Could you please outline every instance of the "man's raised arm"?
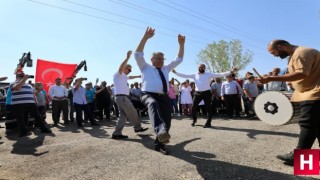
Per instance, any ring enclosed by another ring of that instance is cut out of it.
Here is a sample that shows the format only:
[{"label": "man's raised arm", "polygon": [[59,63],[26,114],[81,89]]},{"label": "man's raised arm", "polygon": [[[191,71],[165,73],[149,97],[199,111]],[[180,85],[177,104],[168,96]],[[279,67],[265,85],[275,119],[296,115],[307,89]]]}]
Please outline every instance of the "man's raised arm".
[{"label": "man's raised arm", "polygon": [[7,77],[0,77],[0,81],[3,81],[7,79]]},{"label": "man's raised arm", "polygon": [[122,73],[124,69],[127,64],[127,63],[131,56],[132,52],[130,49],[127,53],[127,57],[126,58],[121,64],[118,70],[119,74],[123,74]]},{"label": "man's raised arm", "polygon": [[179,58],[183,58],[184,54],[184,48],[185,40],[185,36],[183,36],[179,34],[178,37],[179,48],[178,55]]},{"label": "man's raised arm", "polygon": [[188,75],[176,72],[174,68],[172,71],[172,72],[178,76],[184,78],[194,78],[194,74]]},{"label": "man's raised arm", "polygon": [[148,39],[154,36],[155,32],[155,29],[154,29],[147,27],[146,31],[138,46],[136,50],[136,52],[143,52],[145,45]]},{"label": "man's raised arm", "polygon": [[139,43],[135,53],[135,58],[138,66],[141,71],[147,63],[146,63],[144,58],[143,55],[144,55],[143,52],[145,45],[148,39],[154,36],[155,29],[154,29],[147,27],[147,28],[144,35],[141,40],[140,43]]},{"label": "man's raised arm", "polygon": [[176,60],[173,61],[167,65],[169,68],[171,70],[175,68],[182,62],[184,55],[184,48],[185,40],[185,36],[183,36],[179,34],[178,35],[178,39],[179,47],[178,54]]}]

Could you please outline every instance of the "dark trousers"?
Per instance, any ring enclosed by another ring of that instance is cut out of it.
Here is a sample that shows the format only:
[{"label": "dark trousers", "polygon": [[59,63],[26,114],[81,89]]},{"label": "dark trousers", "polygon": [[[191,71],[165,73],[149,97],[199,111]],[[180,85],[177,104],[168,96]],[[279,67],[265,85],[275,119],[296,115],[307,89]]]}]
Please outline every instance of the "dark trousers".
[{"label": "dark trousers", "polygon": [[68,103],[69,107],[69,117],[71,121],[74,121],[74,111],[75,113],[73,101],[72,99],[69,99],[69,105]]},{"label": "dark trousers", "polygon": [[171,111],[174,115],[175,112],[175,114],[179,114],[180,113],[178,109],[177,103],[177,99],[170,99],[171,103]]},{"label": "dark trousers", "polygon": [[84,112],[88,117],[91,124],[94,124],[95,122],[93,115],[91,112],[90,108],[89,108],[88,104],[78,104],[74,103],[75,113],[76,111],[76,117],[77,125],[80,127],[82,127],[82,123],[83,119],[82,116],[82,112]]},{"label": "dark trousers", "polygon": [[[160,95],[156,93],[149,93],[143,92],[141,98],[142,103],[148,108],[148,114],[155,132],[157,135],[165,132],[169,132],[171,125],[171,103],[170,99],[166,94],[162,95]],[[158,137],[157,137],[155,141],[155,146],[163,146],[163,144],[159,142]]]},{"label": "dark trousers", "polygon": [[246,97],[242,100],[244,100],[245,114],[250,117],[253,117],[255,115],[254,106],[254,102],[256,98],[257,97],[252,97],[253,99],[253,101],[250,101],[249,98]]},{"label": "dark trousers", "polygon": [[110,119],[110,100],[105,100],[107,101],[98,101],[97,103],[97,107],[99,111],[99,115],[102,120],[103,118],[104,113],[106,115],[106,119]]},{"label": "dark trousers", "polygon": [[54,123],[58,123],[59,121],[60,115],[62,110],[63,114],[63,119],[65,122],[68,121],[68,101],[66,100],[53,100],[52,103],[52,118],[54,122]]},{"label": "dark trousers", "polygon": [[42,119],[45,121],[46,117],[46,111],[45,106],[37,106],[38,108],[38,110]]},{"label": "dark trousers", "polygon": [[12,112],[15,114],[18,126],[19,126],[20,130],[22,133],[28,131],[27,126],[28,128],[28,116],[30,112],[31,116],[35,118],[35,123],[42,129],[46,128],[43,120],[40,115],[38,108],[34,103],[22,104],[11,105]]},{"label": "dark trousers", "polygon": [[212,119],[212,115],[211,98],[211,93],[209,89],[208,91],[204,91],[200,92],[196,91],[194,94],[193,98],[192,113],[193,121],[196,122],[197,120],[197,111],[199,104],[202,101],[200,100],[204,100],[204,103],[208,116],[206,124],[211,124]]},{"label": "dark trousers", "polygon": [[224,103],[225,102],[221,100],[221,97],[213,97],[212,104],[212,106],[213,116],[218,114],[222,115],[220,114],[224,114],[223,111],[225,107]]},{"label": "dark trousers", "polygon": [[138,115],[143,116],[145,115],[146,111],[146,106],[140,101],[135,100],[131,100],[132,103],[134,107],[137,111]]},{"label": "dark trousers", "polygon": [[232,94],[230,95],[224,95],[224,97],[226,105],[226,109],[228,117],[232,117],[235,112],[235,116],[239,117],[240,115],[239,99],[240,99],[238,94]]},{"label": "dark trousers", "polygon": [[[93,102],[91,103],[87,103],[87,104],[92,115],[93,116],[95,108],[95,103]],[[85,112],[84,117],[84,119],[87,120],[89,119],[89,117]]]},{"label": "dark trousers", "polygon": [[320,100],[315,100],[317,101],[306,101],[300,102],[300,106],[301,110],[298,123],[300,127],[300,132],[299,139],[297,147],[297,149],[310,149],[314,143],[315,139],[318,139],[319,146],[320,144]]}]

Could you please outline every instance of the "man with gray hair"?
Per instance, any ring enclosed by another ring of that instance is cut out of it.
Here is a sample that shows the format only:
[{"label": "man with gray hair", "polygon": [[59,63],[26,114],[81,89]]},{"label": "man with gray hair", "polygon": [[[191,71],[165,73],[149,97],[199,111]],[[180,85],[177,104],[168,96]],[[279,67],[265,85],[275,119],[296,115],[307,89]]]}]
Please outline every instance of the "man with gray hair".
[{"label": "man with gray hair", "polygon": [[142,92],[141,101],[145,104],[148,109],[148,114],[157,136],[155,142],[155,150],[167,155],[169,153],[163,144],[168,143],[170,138],[169,131],[171,124],[171,105],[170,100],[167,93],[168,93],[169,72],[177,66],[183,61],[184,51],[185,36],[178,34],[178,40],[179,46],[178,57],[173,61],[167,65],[164,65],[164,54],[161,52],[153,52],[151,59],[152,65],[148,64],[145,60],[143,51],[147,40],[153,37],[156,30],[148,27],[137,48],[135,54],[135,58],[140,69],[142,74]]}]

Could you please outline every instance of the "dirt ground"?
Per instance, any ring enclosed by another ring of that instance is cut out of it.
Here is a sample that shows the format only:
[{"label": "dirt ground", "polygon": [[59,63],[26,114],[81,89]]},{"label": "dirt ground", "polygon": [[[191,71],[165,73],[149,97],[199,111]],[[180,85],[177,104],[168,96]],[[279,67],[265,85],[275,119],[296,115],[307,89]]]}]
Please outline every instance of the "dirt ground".
[{"label": "dirt ground", "polygon": [[[53,134],[41,134],[36,128],[28,137],[18,138],[18,131],[6,131],[3,127],[0,131],[2,138],[0,142],[0,179],[88,179],[125,179],[144,180],[163,179],[167,180],[176,179],[307,179],[311,177],[301,177],[293,176],[293,167],[285,165],[274,156],[291,151],[296,145],[298,137],[298,124],[279,126],[270,126],[258,120],[249,120],[245,119],[229,120],[217,118],[213,119],[212,128],[202,128],[206,120],[201,117],[198,121],[197,126],[191,127],[191,118],[183,117],[173,117],[171,132],[171,141],[167,146],[170,151],[170,155],[164,155],[153,150],[153,144],[155,136],[148,117],[142,119],[143,126],[150,127],[148,131],[136,134],[128,122],[122,133],[130,137],[126,140],[112,140],[111,136],[116,120],[107,121],[103,120],[100,127],[92,127],[86,124],[83,129],[78,129],[75,124],[65,125],[61,124],[57,127],[51,127]],[[51,114],[48,114],[47,122],[51,125]],[[4,127],[5,122],[1,121],[0,125]]]}]

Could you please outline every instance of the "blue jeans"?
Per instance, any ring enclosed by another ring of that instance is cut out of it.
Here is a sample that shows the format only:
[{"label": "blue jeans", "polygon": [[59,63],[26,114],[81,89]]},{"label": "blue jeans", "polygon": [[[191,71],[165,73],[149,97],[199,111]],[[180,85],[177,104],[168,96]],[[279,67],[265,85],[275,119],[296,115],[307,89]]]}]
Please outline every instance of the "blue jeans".
[{"label": "blue jeans", "polygon": [[171,103],[171,112],[177,114],[179,114],[179,112],[177,104],[177,99],[170,99]]}]

